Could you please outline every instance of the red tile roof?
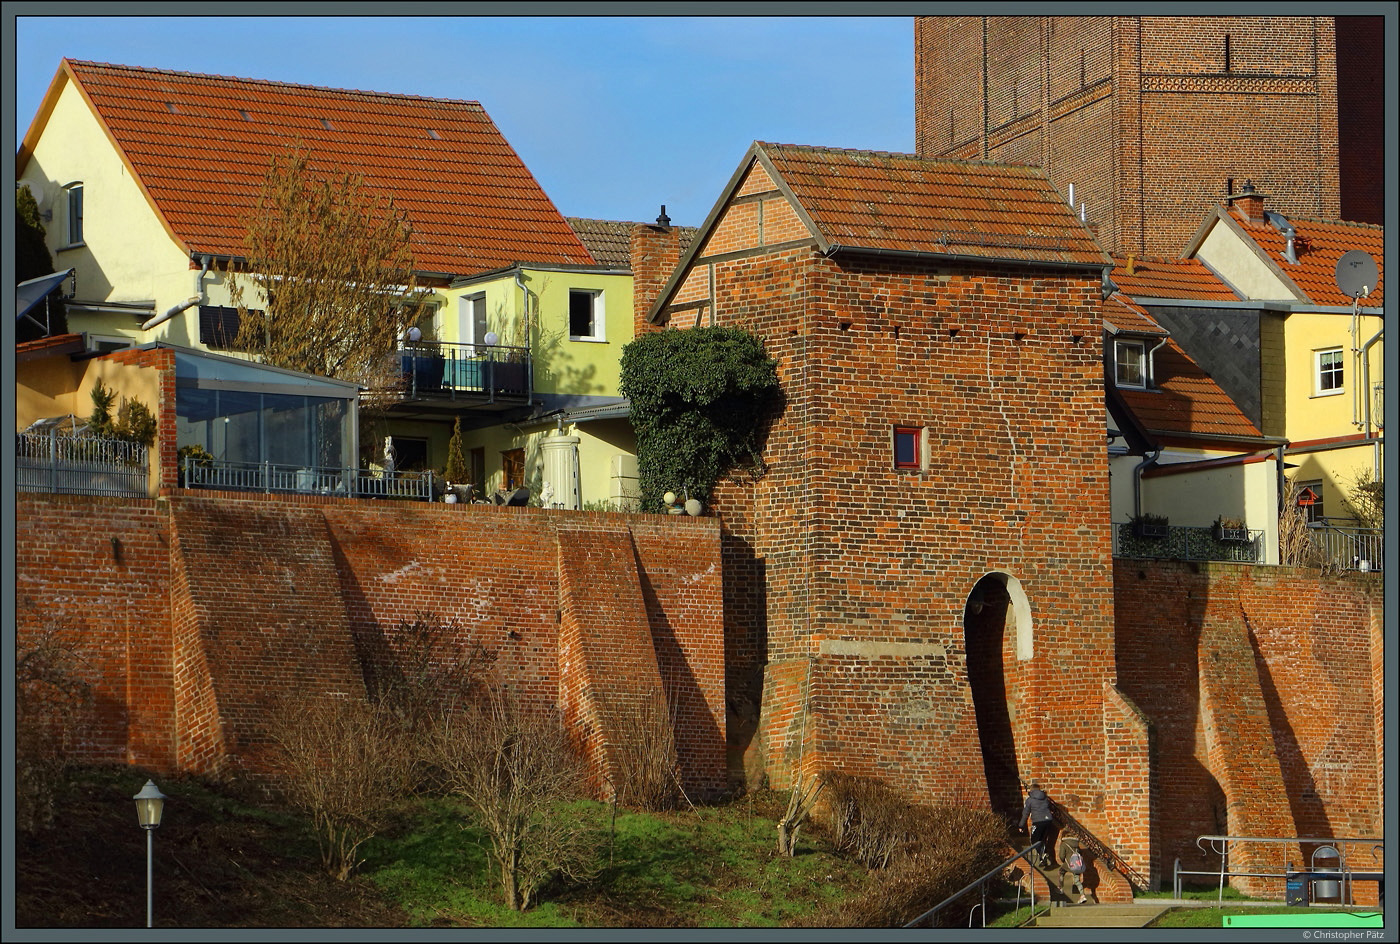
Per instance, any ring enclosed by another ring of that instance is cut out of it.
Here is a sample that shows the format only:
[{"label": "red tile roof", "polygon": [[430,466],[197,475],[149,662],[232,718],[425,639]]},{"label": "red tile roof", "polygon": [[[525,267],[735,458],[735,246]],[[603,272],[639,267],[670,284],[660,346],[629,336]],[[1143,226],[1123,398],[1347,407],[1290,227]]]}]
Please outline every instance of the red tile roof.
[{"label": "red tile roof", "polygon": [[1239,213],[1231,213],[1231,220],[1264,250],[1272,264],[1295,284],[1312,303],[1320,305],[1350,306],[1353,300],[1337,287],[1335,277],[1337,262],[1346,251],[1357,249],[1370,253],[1380,272],[1380,282],[1362,302],[1363,307],[1383,305],[1384,257],[1384,227],[1370,224],[1287,217],[1296,232],[1295,245],[1296,265],[1288,262],[1284,255],[1287,241],[1284,233],[1272,224],[1245,221]]},{"label": "red tile roof", "polygon": [[68,333],[49,336],[16,344],[16,361],[21,362],[41,358],[67,354],[78,353],[84,350],[84,339],[82,334]]},{"label": "red tile roof", "polygon": [[1152,316],[1149,312],[1122,293],[1115,293],[1103,302],[1102,311],[1105,329],[1115,334],[1122,332],[1165,336],[1169,334]]},{"label": "red tile roof", "polygon": [[1228,395],[1173,341],[1167,340],[1166,344],[1155,352],[1153,368],[1157,389],[1141,390],[1119,387],[1117,391],[1145,429],[1153,433],[1208,439],[1213,435],[1260,437],[1260,432],[1243,414]]},{"label": "red tile roof", "polygon": [[1130,265],[1129,258],[1114,256],[1113,282],[1124,294],[1138,298],[1158,298],[1193,299],[1235,302],[1240,297],[1198,259],[1180,259],[1174,260],[1133,258]]},{"label": "red tile roof", "polygon": [[825,243],[856,249],[875,249],[1021,261],[1098,266],[1110,261],[1039,168],[1025,166],[924,158],[909,154],[812,147],[756,142],[755,147],[810,216]]},{"label": "red tile roof", "polygon": [[[192,251],[239,255],[245,217],[271,159],[296,141],[312,151],[314,165],[354,170],[374,190],[391,196],[413,225],[412,246],[419,271],[470,274],[521,263],[592,264],[591,256],[478,103],[121,66],[64,59],[48,95],[55,96],[68,77],[80,88],[174,237]],[[47,103],[20,152],[22,161],[52,104]]]},{"label": "red tile roof", "polygon": [[[598,263],[609,268],[631,270],[630,242],[632,228],[639,224],[628,222],[568,217],[567,221]],[[681,252],[687,249],[698,231],[695,227],[676,227]]]}]

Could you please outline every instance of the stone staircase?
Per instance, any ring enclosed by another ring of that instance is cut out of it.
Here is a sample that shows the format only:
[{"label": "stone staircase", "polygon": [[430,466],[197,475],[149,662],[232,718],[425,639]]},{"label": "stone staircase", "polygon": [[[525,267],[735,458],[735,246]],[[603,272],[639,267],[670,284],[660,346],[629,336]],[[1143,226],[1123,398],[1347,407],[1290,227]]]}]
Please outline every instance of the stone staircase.
[{"label": "stone staircase", "polygon": [[1107,904],[1096,904],[1092,902],[1081,905],[1064,904],[1053,908],[1035,920],[1034,926],[1041,928],[1138,928],[1145,927],[1168,910],[1168,906],[1159,903]]}]

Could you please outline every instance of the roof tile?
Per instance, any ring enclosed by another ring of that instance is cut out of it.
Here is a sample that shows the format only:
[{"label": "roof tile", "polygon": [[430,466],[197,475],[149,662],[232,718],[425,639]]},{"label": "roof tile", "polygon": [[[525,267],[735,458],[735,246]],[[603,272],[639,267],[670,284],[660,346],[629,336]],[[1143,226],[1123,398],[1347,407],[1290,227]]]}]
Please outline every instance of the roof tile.
[{"label": "roof tile", "polygon": [[413,225],[412,246],[418,270],[466,275],[522,262],[541,264],[590,264],[591,256],[478,103],[296,85],[275,82],[64,60],[64,67],[86,95],[175,235],[193,251],[240,255],[244,222],[271,159],[297,141],[311,150],[315,167],[348,169],[362,175],[370,189],[391,197]]},{"label": "roof tile", "polygon": [[1157,387],[1151,391],[1119,387],[1118,391],[1144,427],[1153,432],[1208,438],[1213,435],[1260,437],[1260,432],[1244,415],[1229,396],[1173,341],[1169,339],[1154,355],[1154,377]]},{"label": "roof tile", "polygon": [[1295,253],[1299,263],[1289,263],[1285,256],[1287,239],[1285,233],[1270,223],[1247,222],[1236,212],[1230,217],[1306,295],[1316,305],[1350,306],[1354,300],[1338,288],[1335,279],[1337,261],[1348,250],[1363,250],[1372,256],[1380,272],[1380,282],[1362,302],[1364,306],[1383,306],[1384,246],[1384,227],[1370,224],[1288,217],[1295,230]]},{"label": "roof tile", "polygon": [[1124,294],[1137,298],[1158,298],[1193,299],[1235,302],[1240,297],[1198,259],[1178,259],[1174,260],[1115,257],[1111,277],[1113,282]]},{"label": "roof tile", "polygon": [[829,244],[851,248],[933,253],[1030,262],[1100,265],[1110,262],[1093,237],[1037,167],[924,158],[911,154],[757,143]]}]

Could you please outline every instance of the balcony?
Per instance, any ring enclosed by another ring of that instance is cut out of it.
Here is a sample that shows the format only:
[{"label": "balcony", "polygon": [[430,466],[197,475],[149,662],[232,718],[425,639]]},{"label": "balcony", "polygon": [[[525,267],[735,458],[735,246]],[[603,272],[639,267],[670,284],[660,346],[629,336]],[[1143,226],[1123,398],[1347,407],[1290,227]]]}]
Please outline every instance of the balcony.
[{"label": "balcony", "polygon": [[1132,523],[1114,523],[1114,557],[1173,560],[1217,561],[1253,564],[1264,564],[1264,530],[1247,530],[1237,535],[1233,532],[1225,532],[1236,540],[1220,540],[1216,528],[1160,525],[1139,534]]},{"label": "balcony", "polygon": [[1384,535],[1382,530],[1359,527],[1350,519],[1340,519],[1335,523],[1330,519],[1323,518],[1308,524],[1309,534],[1320,557],[1319,565],[1331,572],[1379,572],[1384,570]]},{"label": "balcony", "polygon": [[494,402],[500,398],[515,402],[528,400],[531,392],[529,348],[497,345],[478,345],[420,341],[406,343],[397,353],[399,373],[402,379],[402,395],[409,400],[432,399],[459,399]]}]

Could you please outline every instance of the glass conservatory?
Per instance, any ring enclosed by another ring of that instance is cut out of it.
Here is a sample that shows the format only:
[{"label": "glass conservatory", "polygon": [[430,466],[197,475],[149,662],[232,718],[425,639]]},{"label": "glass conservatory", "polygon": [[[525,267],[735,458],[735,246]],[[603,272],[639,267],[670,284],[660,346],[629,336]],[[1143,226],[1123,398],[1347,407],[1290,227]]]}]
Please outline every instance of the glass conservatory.
[{"label": "glass conservatory", "polygon": [[[177,447],[197,478],[188,485],[288,488],[296,490],[326,490],[331,482],[343,483],[342,474],[356,468],[358,455],[358,385],[231,358],[188,350],[176,350]],[[267,481],[268,475],[277,476],[280,481]]]}]

